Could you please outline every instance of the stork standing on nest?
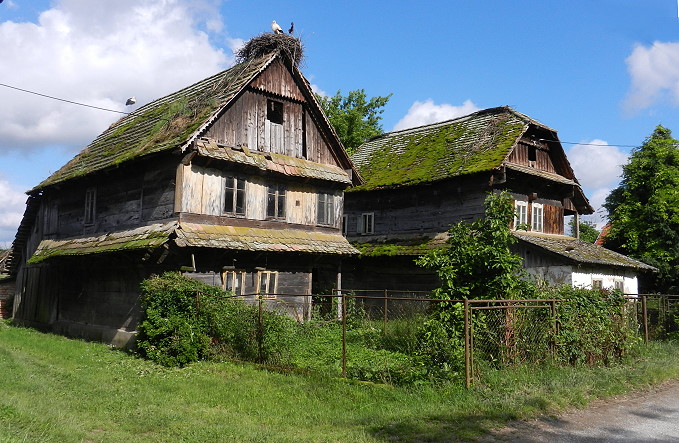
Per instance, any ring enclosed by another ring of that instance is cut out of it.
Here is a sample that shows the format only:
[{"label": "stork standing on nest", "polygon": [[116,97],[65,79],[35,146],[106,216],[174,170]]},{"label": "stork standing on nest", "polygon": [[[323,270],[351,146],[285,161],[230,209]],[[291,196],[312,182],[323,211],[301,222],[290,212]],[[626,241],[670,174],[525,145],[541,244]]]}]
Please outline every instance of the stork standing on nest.
[{"label": "stork standing on nest", "polygon": [[277,24],[275,20],[273,20],[271,26],[272,31],[276,34],[283,34],[283,31],[281,27]]}]

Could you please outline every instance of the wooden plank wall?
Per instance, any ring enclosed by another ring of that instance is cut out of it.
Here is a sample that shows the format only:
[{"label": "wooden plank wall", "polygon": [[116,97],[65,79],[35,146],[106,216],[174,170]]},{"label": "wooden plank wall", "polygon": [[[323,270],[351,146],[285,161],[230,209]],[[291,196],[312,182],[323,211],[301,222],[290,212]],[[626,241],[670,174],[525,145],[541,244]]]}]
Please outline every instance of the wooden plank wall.
[{"label": "wooden plank wall", "polygon": [[444,232],[453,224],[463,220],[473,220],[483,215],[485,195],[482,183],[476,180],[466,180],[458,184],[444,184],[416,186],[392,191],[357,192],[346,194],[345,213],[348,217],[348,236],[358,236],[357,228],[359,219],[364,212],[374,212],[375,235],[410,234]]},{"label": "wooden plank wall", "polygon": [[[178,211],[192,213],[218,216],[222,216],[225,182],[224,177],[230,172],[217,169],[190,164],[192,165],[181,165],[181,202]],[[339,228],[341,224],[344,195],[342,191],[334,190],[320,189],[307,184],[291,182],[282,182],[287,186],[286,199],[286,218],[284,222],[307,225],[315,225],[317,220],[317,192],[330,192],[334,197],[335,223],[334,227]],[[268,185],[279,182],[263,176],[246,176],[246,203],[245,218],[255,220],[263,220],[267,218],[266,210]]]},{"label": "wooden plank wall", "polygon": [[[556,173],[556,170],[548,148],[545,146],[540,149],[537,149],[536,156],[536,163],[532,166],[536,169],[547,172]],[[508,161],[517,164],[527,166],[531,166],[528,157],[528,152],[530,148],[530,144],[519,142],[508,158]]]}]

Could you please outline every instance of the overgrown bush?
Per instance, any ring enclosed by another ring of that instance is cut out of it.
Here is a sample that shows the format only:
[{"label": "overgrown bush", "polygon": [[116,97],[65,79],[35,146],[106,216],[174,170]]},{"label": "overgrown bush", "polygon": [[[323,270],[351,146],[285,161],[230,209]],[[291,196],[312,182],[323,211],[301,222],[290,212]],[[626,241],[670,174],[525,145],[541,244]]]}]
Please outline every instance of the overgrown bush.
[{"label": "overgrown bush", "polygon": [[565,286],[547,291],[546,296],[564,300],[558,303],[558,331],[555,338],[557,360],[568,364],[607,365],[630,353],[641,340],[635,322],[630,322],[627,316],[634,315],[633,306],[617,291],[585,289]]},{"label": "overgrown bush", "polygon": [[294,333],[296,322],[291,318],[266,311],[262,312],[263,320],[260,327],[258,307],[230,297],[228,293],[216,287],[184,277],[177,273],[166,273],[161,276],[155,276],[142,282],[141,302],[143,315],[136,344],[141,355],[166,366],[183,366],[201,359],[210,358],[214,359],[233,358],[262,363],[278,363],[285,357]]}]

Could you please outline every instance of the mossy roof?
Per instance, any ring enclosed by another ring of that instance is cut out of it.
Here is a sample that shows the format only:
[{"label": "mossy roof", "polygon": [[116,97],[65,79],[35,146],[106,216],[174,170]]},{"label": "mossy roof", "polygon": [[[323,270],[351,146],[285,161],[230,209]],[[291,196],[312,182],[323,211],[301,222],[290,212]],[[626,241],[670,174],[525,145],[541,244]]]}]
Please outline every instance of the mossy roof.
[{"label": "mossy roof", "polygon": [[463,175],[487,171],[501,166],[519,138],[523,135],[531,124],[549,131],[554,131],[532,119],[507,107],[498,107],[480,111],[466,116],[439,123],[382,134],[362,144],[351,158],[366,182],[362,185],[351,190],[369,190],[383,188],[405,186],[440,180]]},{"label": "mossy roof", "polygon": [[315,253],[349,255],[358,254],[357,250],[338,232],[314,231],[290,228],[283,225],[280,229],[268,229],[262,228],[196,224],[183,222],[177,232],[176,244],[181,247],[203,247],[252,251],[289,252]]},{"label": "mossy roof", "polygon": [[634,259],[597,245],[579,240],[573,237],[566,236],[524,232],[517,232],[513,233],[519,240],[528,244],[545,250],[571,262],[589,264],[604,265],[642,270],[656,271],[657,269],[640,261]]},{"label": "mossy roof", "polygon": [[348,185],[352,183],[349,174],[337,166],[318,163],[307,160],[275,153],[264,154],[250,151],[247,147],[236,148],[219,144],[209,139],[199,139],[196,144],[197,154],[203,156],[249,166],[283,175],[337,182]]},{"label": "mossy roof", "polygon": [[274,60],[278,55],[272,54],[267,56],[246,61],[171,94],[147,104],[113,124],[70,161],[31,191],[36,191],[45,187],[121,164],[121,163],[147,155],[184,146],[191,141],[204,127],[215,119],[219,113],[242,89]]},{"label": "mossy roof", "polygon": [[87,255],[139,249],[155,248],[167,242],[177,226],[176,221],[164,224],[154,224],[133,229],[97,235],[57,240],[42,240],[34,254],[27,262],[33,264],[38,263],[50,258],[60,256],[66,256]]},{"label": "mossy roof", "polygon": [[433,236],[418,236],[403,238],[394,238],[373,240],[364,242],[357,241],[350,243],[360,252],[361,256],[373,257],[386,256],[421,256],[434,249],[445,248],[448,237],[447,232],[437,234]]}]

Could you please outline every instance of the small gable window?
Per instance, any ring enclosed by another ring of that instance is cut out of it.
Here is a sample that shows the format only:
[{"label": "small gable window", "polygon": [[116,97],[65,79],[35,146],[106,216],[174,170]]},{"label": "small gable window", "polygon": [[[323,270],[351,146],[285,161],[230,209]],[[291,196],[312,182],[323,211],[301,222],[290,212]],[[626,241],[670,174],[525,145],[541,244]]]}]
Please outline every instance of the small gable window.
[{"label": "small gable window", "polygon": [[257,289],[257,293],[266,296],[266,298],[275,298],[277,290],[278,272],[276,271],[258,271]]},{"label": "small gable window", "polygon": [[225,189],[224,208],[223,212],[227,214],[238,215],[245,215],[245,180],[241,178],[233,176],[227,176],[225,182]]},{"label": "small gable window", "polygon": [[532,231],[539,232],[543,232],[543,205],[538,203],[532,203],[532,223],[531,225]]},{"label": "small gable window", "polygon": [[267,198],[267,217],[277,219],[285,219],[285,211],[286,189],[284,185],[271,185],[268,187]]},{"label": "small gable window", "polygon": [[224,270],[222,273],[222,289],[230,291],[235,295],[244,295],[245,278],[245,271],[239,270]]},{"label": "small gable window", "polygon": [[334,225],[335,220],[334,215],[334,195],[327,193],[318,193],[317,219],[317,223],[324,225]]},{"label": "small gable window", "polygon": [[95,219],[96,215],[96,188],[88,188],[85,193],[84,214],[84,225],[90,225],[94,224]]},{"label": "small gable window", "polygon": [[283,113],[284,106],[282,102],[277,101],[268,99],[267,102],[267,118],[271,123],[278,124],[283,124],[284,111]]},{"label": "small gable window", "polygon": [[517,200],[515,203],[515,207],[514,228],[515,230],[520,229],[525,229],[528,222],[527,216],[528,212],[528,203],[525,201],[521,201]]},{"label": "small gable window", "polygon": [[360,234],[365,235],[374,234],[374,213],[370,213],[362,213],[359,222],[358,230]]}]

